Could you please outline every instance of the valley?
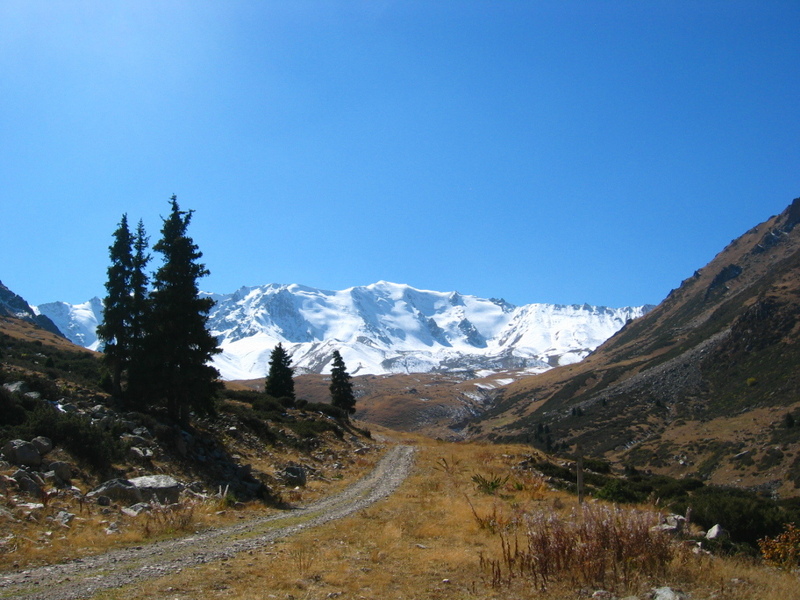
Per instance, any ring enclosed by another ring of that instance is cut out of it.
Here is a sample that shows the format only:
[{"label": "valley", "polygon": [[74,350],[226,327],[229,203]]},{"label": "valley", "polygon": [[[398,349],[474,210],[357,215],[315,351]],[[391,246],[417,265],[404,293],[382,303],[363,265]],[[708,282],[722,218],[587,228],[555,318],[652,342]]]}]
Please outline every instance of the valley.
[{"label": "valley", "polygon": [[[104,388],[100,354],[66,340],[54,323],[78,313],[69,309],[45,319],[6,287],[0,297],[0,344],[3,453],[0,555],[0,597],[187,598],[320,598],[351,597],[438,598],[540,597],[794,599],[800,546],[790,523],[800,522],[800,353],[800,202],[798,198],[786,210],[745,232],[653,308],[548,307],[535,318],[555,326],[536,333],[524,318],[533,308],[388,284],[332,293],[296,286],[245,289],[223,301],[236,308],[218,314],[214,327],[223,343],[291,343],[298,357],[294,380],[297,404],[265,396],[263,378],[235,368],[215,400],[213,414],[195,414],[187,425],[173,422],[163,410],[133,410]],[[351,419],[330,405],[330,379],[324,357],[347,337],[358,344],[341,346],[351,369],[357,410]],[[131,482],[156,475],[176,481],[181,493],[178,503],[100,497],[109,481]],[[350,312],[324,304],[325,297],[343,295],[364,305],[386,304],[381,318],[348,323],[320,320],[326,312]],[[107,585],[95,586],[54,566],[69,558],[74,568],[106,562],[148,576],[114,579],[116,566],[102,567]],[[591,558],[569,554],[603,536],[615,536],[621,552],[615,559],[596,547]],[[542,569],[549,547],[562,542],[564,568]],[[406,347],[386,345],[369,363],[365,349],[388,339],[409,341]],[[266,535],[279,519],[315,525]],[[36,439],[42,450],[34,463],[15,451]],[[318,336],[309,326],[312,316],[338,334]],[[233,532],[248,543],[236,549],[220,542]],[[264,363],[263,351],[252,347],[250,367]],[[255,320],[233,319],[238,310],[261,315]],[[533,530],[560,532],[550,539],[533,537]],[[416,359],[413,350],[426,335],[431,339]],[[364,342],[364,323],[372,322],[370,343]],[[51,575],[61,588],[39,587]],[[446,351],[429,362],[436,342]],[[608,521],[620,525],[614,531],[600,532]],[[165,549],[188,543],[186,552]]]}]

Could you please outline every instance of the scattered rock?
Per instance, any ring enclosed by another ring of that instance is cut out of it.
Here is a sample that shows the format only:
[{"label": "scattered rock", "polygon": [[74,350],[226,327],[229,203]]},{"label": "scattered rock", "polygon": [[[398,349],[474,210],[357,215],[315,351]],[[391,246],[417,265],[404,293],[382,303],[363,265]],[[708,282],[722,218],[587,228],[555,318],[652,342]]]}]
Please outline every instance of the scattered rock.
[{"label": "scattered rock", "polygon": [[57,523],[63,527],[68,527],[75,517],[75,514],[62,510],[53,517],[53,521]]},{"label": "scattered rock", "polygon": [[21,491],[37,497],[41,495],[44,482],[33,474],[19,468],[11,477],[16,481],[18,487]]},{"label": "scattered rock", "polygon": [[4,507],[0,507],[0,521],[11,522],[16,522],[19,520],[14,517],[13,513]]},{"label": "scattered rock", "polygon": [[662,522],[658,525],[651,527],[650,531],[658,531],[671,534],[678,535],[684,531],[686,520],[683,516],[675,514],[670,514],[662,519]]},{"label": "scattered rock", "polygon": [[659,588],[654,588],[652,591],[652,600],[686,600],[686,595],[680,592],[677,592],[668,587],[663,587]]},{"label": "scattered rock", "polygon": [[150,511],[152,507],[149,503],[138,503],[128,507],[121,508],[121,512],[129,516],[134,517],[139,516],[142,512],[146,512]]},{"label": "scattered rock", "polygon": [[129,459],[141,462],[145,462],[153,458],[154,454],[150,448],[143,447],[133,446],[128,449],[128,457]]},{"label": "scattered rock", "polygon": [[124,504],[127,506],[142,501],[142,491],[130,481],[125,479],[113,479],[105,482],[87,494],[89,498],[97,497],[100,505],[99,497],[104,496]]}]

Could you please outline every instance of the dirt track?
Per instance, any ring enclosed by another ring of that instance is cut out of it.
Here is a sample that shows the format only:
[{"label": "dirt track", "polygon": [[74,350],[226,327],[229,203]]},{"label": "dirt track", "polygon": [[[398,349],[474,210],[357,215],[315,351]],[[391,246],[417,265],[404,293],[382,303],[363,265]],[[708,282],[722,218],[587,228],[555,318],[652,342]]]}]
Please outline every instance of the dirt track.
[{"label": "dirt track", "polygon": [[0,598],[14,598],[34,600],[71,600],[90,597],[100,590],[124,586],[146,579],[160,577],[182,569],[233,556],[239,552],[257,549],[270,542],[351,514],[391,494],[408,475],[413,464],[414,448],[407,446],[396,446],[389,451],[369,474],[340,493],[301,508],[277,515],[256,519],[234,526],[200,532],[189,537],[120,550],[71,562],[32,569],[0,576]]}]

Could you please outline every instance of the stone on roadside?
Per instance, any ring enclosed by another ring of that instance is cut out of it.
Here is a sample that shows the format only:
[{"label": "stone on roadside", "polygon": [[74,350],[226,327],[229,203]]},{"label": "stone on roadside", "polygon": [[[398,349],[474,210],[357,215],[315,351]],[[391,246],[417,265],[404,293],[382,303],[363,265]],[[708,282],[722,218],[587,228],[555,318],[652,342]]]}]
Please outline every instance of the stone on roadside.
[{"label": "stone on roadside", "polygon": [[178,502],[183,485],[173,478],[167,475],[149,475],[131,479],[130,482],[139,490],[141,498],[147,500],[154,498],[163,504],[173,504]]}]

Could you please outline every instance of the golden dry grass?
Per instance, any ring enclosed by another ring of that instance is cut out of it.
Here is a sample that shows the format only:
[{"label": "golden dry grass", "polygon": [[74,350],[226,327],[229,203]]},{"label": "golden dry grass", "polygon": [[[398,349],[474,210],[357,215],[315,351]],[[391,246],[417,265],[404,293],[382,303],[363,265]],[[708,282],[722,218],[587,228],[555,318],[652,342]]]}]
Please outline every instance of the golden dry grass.
[{"label": "golden dry grass", "polygon": [[[390,599],[567,598],[588,597],[570,572],[553,579],[544,591],[524,577],[496,577],[488,565],[503,558],[501,536],[524,535],[520,525],[528,514],[558,515],[567,521],[577,505],[573,497],[547,489],[541,479],[513,468],[531,449],[519,447],[446,444],[417,438],[418,452],[415,472],[393,496],[357,514],[232,559],[198,567],[129,588],[105,592],[98,598],[140,600],[155,597],[178,599],[217,598],[235,600],[265,599],[382,598]],[[618,595],[643,594],[654,587],[667,586],[692,593],[692,599],[741,600],[756,598],[767,600],[789,600],[800,597],[797,575],[765,567],[756,562],[699,555],[678,548],[657,576],[642,575],[631,579],[631,589],[620,590]],[[474,474],[509,477],[495,495],[480,493],[471,479]]]},{"label": "golden dry grass", "polygon": [[[92,501],[85,502],[65,491],[47,499],[46,505],[42,506],[41,502],[20,502],[7,490],[0,489],[0,505],[6,512],[0,515],[0,572],[50,564],[101,553],[117,548],[135,546],[162,539],[181,536],[212,527],[223,527],[247,519],[278,511],[257,501],[229,505],[224,498],[213,496],[206,498],[186,498],[177,506],[160,508],[134,517],[124,513],[121,506],[99,507]],[[308,503],[340,491],[370,470],[380,456],[380,452],[375,451],[340,462],[344,466],[324,479],[313,479],[301,490],[288,489],[281,490],[283,499],[291,504]],[[272,463],[296,459],[296,454],[276,450],[272,455]],[[68,526],[62,526],[55,518],[61,510],[76,515]],[[252,461],[257,467],[266,466],[269,462],[260,463]]]}]

